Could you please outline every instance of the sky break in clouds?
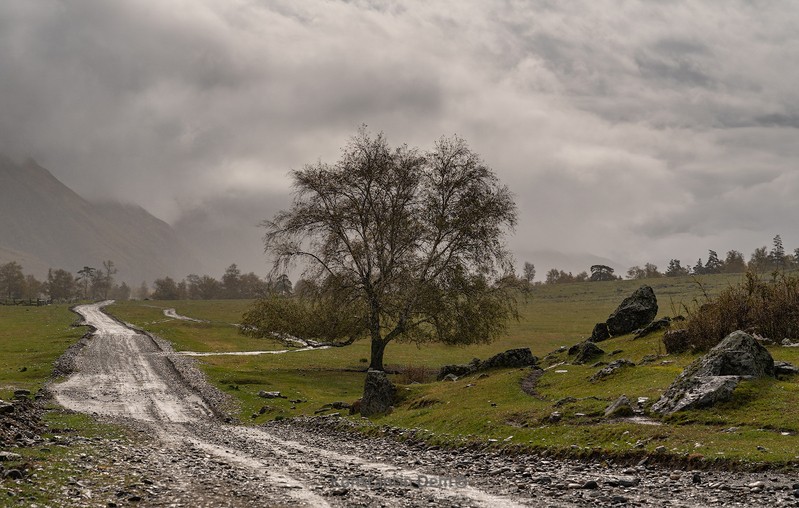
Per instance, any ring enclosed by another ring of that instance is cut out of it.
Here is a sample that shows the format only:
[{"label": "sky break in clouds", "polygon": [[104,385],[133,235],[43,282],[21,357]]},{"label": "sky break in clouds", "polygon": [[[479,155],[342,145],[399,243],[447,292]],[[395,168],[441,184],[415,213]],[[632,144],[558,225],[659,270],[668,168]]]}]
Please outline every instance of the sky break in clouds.
[{"label": "sky break in clouds", "polygon": [[586,270],[584,253],[613,261],[620,270],[650,261],[664,268],[672,256],[691,266],[710,249],[751,251],[781,233],[787,249],[798,248],[799,156],[799,4],[786,2],[480,1],[260,1],[238,0],[105,1],[5,0],[0,4],[0,152],[19,158],[31,156],[86,198],[135,201],[190,235],[225,234],[207,252],[216,258],[215,270],[232,262],[264,274],[266,269],[256,224],[289,203],[288,170],[319,160],[332,161],[360,124],[385,133],[392,144],[407,143],[427,150],[439,136],[457,134],[465,138],[515,193],[520,214],[519,228],[509,240],[519,263],[530,260],[540,269]]}]

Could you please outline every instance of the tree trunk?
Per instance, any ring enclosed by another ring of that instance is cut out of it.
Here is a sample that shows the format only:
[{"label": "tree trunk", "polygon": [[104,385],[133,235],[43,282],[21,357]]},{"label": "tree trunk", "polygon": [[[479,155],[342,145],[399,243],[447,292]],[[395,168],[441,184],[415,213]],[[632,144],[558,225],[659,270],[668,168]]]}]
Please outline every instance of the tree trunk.
[{"label": "tree trunk", "polygon": [[387,342],[381,339],[372,338],[371,345],[371,362],[369,367],[370,369],[384,371],[383,360],[384,352]]}]

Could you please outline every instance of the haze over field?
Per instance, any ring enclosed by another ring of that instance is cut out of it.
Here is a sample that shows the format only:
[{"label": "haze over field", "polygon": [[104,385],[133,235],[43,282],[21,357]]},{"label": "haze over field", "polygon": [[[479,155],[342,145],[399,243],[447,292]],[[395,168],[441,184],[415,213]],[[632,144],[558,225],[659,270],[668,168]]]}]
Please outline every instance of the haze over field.
[{"label": "haze over field", "polygon": [[155,2],[115,1],[5,0],[0,7],[0,152],[20,161],[30,156],[85,199],[121,200],[142,206],[199,246],[196,255],[215,274],[234,261],[245,271],[266,272],[257,223],[289,203],[288,170],[319,159],[332,162],[361,123],[385,132],[392,144],[406,142],[426,150],[440,135],[461,134],[514,191],[519,208],[519,227],[509,243],[518,260],[536,263],[540,278],[548,267],[585,271],[590,263],[606,261],[620,270],[650,261],[664,268],[672,256],[690,266],[709,249],[752,251],[780,233],[789,252],[799,245],[795,216],[799,201],[797,79],[799,5],[790,3],[724,2],[501,2],[469,1],[430,2],[185,0]]}]

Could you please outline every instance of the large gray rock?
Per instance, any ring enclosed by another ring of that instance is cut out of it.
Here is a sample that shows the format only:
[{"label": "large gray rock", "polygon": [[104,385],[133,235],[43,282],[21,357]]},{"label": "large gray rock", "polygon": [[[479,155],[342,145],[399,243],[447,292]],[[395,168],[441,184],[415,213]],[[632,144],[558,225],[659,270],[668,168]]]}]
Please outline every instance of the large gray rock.
[{"label": "large gray rock", "polygon": [[639,288],[630,296],[624,299],[618,308],[611,314],[606,322],[610,336],[617,336],[627,334],[644,327],[653,321],[657,314],[658,310],[658,306],[656,297],[651,287],[644,285]]},{"label": "large gray rock", "polygon": [[396,395],[396,389],[387,377],[385,372],[371,369],[367,373],[365,382],[363,395],[360,406],[360,412],[362,416],[370,416],[383,414],[387,413],[394,403]]},{"label": "large gray rock", "polygon": [[657,403],[652,406],[652,411],[667,414],[687,409],[708,407],[718,402],[730,399],[734,390],[741,378],[757,378],[775,375],[774,361],[769,352],[750,335],[742,331],[737,331],[730,334],[704,356],[697,359],[684,370],[675,380]]},{"label": "large gray rock", "polygon": [[705,408],[731,399],[734,390],[740,382],[741,376],[700,376],[686,379],[681,382],[679,387],[672,396],[668,396],[672,389],[651,407],[653,412],[668,414],[684,410]]}]

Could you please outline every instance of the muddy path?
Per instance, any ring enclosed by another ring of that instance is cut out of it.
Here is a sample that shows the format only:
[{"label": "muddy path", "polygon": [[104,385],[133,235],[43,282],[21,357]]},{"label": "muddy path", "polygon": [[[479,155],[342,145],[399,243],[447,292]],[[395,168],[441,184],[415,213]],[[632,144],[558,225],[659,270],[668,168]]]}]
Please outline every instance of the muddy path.
[{"label": "muddy path", "polygon": [[[74,308],[95,331],[74,360],[74,371],[65,381],[50,386],[56,400],[66,408],[129,425],[148,435],[147,456],[160,476],[158,495],[146,501],[150,505],[191,506],[251,506],[257,501],[260,506],[413,506],[449,505],[502,507],[525,505],[524,500],[489,493],[464,484],[459,488],[421,488],[410,485],[421,474],[415,470],[371,460],[361,455],[322,448],[314,443],[312,433],[301,434],[299,440],[290,440],[266,429],[225,424],[216,417],[213,409],[182,375],[173,363],[177,355],[150,336],[131,329],[102,312],[105,302]],[[208,478],[219,480],[209,491]],[[441,470],[441,476],[451,476],[451,471]],[[389,474],[396,485],[385,481]]]}]

